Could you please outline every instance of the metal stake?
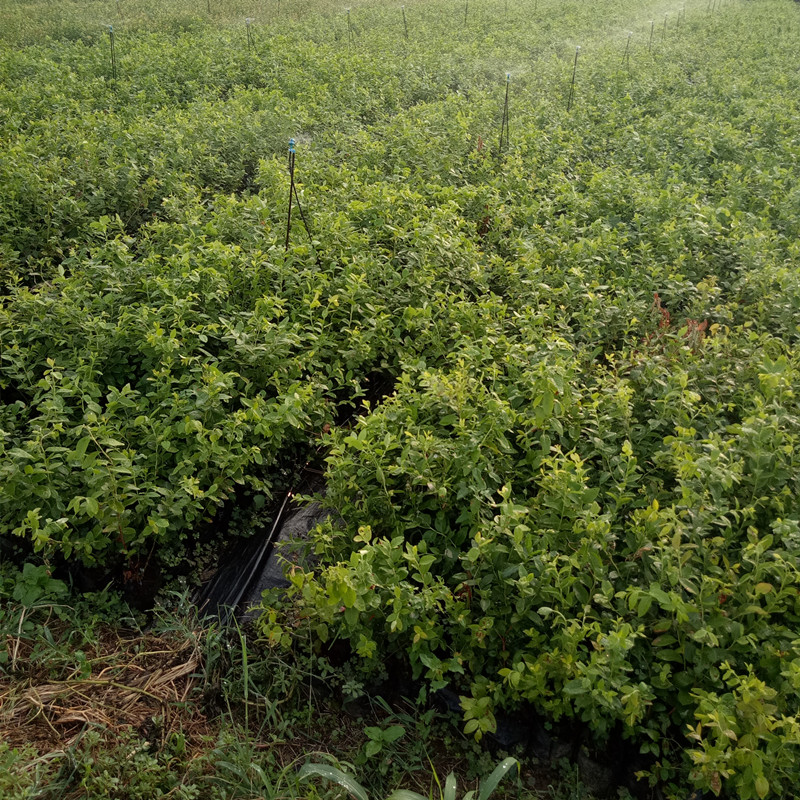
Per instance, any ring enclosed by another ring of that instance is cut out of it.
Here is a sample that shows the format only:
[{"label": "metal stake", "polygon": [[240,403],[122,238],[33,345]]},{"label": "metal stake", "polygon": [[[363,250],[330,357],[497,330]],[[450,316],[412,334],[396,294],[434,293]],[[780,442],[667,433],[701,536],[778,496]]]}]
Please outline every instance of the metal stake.
[{"label": "metal stake", "polygon": [[507,147],[509,144],[509,97],[510,73],[506,74],[506,81],[504,107],[500,134],[498,152],[502,152],[504,139]]},{"label": "metal stake", "polygon": [[112,77],[116,82],[117,76],[116,56],[115,47],[115,36],[112,25],[109,25],[108,28],[110,43],[110,47],[112,70]]},{"label": "metal stake", "polygon": [[289,161],[290,183],[286,233],[285,244],[285,251],[288,251],[290,239],[291,222],[293,198],[295,193],[294,184],[295,154],[295,141],[293,138],[289,140]]},{"label": "metal stake", "polygon": [[576,49],[573,70],[572,78],[568,100],[567,109],[568,113],[571,109],[574,96],[574,90],[578,58],[581,47],[577,45]]}]

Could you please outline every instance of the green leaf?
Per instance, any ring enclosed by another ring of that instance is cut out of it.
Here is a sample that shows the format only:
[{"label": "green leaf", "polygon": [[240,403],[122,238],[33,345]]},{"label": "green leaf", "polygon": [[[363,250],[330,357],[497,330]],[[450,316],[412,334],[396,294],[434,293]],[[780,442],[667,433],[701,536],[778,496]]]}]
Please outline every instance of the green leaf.
[{"label": "green leaf", "polygon": [[328,641],[329,635],[329,630],[327,624],[321,623],[315,627],[315,631],[319,640],[324,643]]},{"label": "green leaf", "polygon": [[456,800],[457,784],[455,774],[450,771],[446,779],[443,797],[442,800]]},{"label": "green leaf", "polygon": [[668,646],[673,644],[677,641],[676,637],[670,634],[664,634],[653,639],[652,644],[655,647],[663,647]]},{"label": "green leaf", "polygon": [[321,777],[331,782],[336,783],[341,786],[357,800],[369,800],[366,790],[356,781],[352,777],[340,770],[334,767],[322,764],[312,763],[304,765],[299,771],[298,776],[298,780],[305,780],[313,776]]},{"label": "green leaf", "polygon": [[651,584],[649,591],[651,596],[656,600],[663,606],[669,604],[669,596],[661,588],[661,587],[655,584]]},{"label": "green leaf", "polygon": [[759,798],[764,799],[767,795],[770,789],[768,780],[762,775],[759,775],[756,779],[754,784],[756,792]]},{"label": "green leaf", "polygon": [[359,611],[355,608],[350,607],[345,610],[344,616],[347,623],[350,627],[354,627],[358,621],[359,615]]},{"label": "green leaf", "polygon": [[585,678],[575,678],[566,683],[563,688],[564,693],[570,695],[577,695],[585,693],[587,688]]},{"label": "green leaf", "polygon": [[402,737],[405,733],[405,727],[398,725],[394,725],[383,731],[383,737],[384,742],[389,743],[393,742]]},{"label": "green leaf", "polygon": [[88,435],[81,438],[76,446],[75,453],[78,457],[78,459],[82,459],[86,452],[88,445],[92,438]]},{"label": "green leaf", "polygon": [[466,722],[464,729],[464,733],[467,734],[474,733],[478,729],[479,725],[479,719],[471,719]]},{"label": "green leaf", "polygon": [[518,760],[512,757],[508,757],[495,767],[493,771],[485,781],[481,782],[479,791],[478,800],[487,800],[497,787],[500,782],[508,775],[512,773],[512,768],[518,767]]}]

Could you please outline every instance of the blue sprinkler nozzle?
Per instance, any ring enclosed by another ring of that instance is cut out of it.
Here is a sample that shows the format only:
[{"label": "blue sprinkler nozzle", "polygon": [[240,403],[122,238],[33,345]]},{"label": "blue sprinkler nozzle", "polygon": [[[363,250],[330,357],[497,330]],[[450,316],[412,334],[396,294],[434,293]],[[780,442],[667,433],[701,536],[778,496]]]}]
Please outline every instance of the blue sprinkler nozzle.
[{"label": "blue sprinkler nozzle", "polygon": [[295,147],[296,141],[292,138],[290,138],[289,143],[289,152],[291,153],[295,153]]},{"label": "blue sprinkler nozzle", "polygon": [[507,73],[506,75],[507,79],[507,83],[510,82],[510,73]]}]

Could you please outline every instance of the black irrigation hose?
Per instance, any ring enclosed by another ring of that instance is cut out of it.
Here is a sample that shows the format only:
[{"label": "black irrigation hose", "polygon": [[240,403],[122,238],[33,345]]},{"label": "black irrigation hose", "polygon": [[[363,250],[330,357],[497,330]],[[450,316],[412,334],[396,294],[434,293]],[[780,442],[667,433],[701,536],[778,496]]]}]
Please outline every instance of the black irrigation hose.
[{"label": "black irrigation hose", "polygon": [[299,212],[305,229],[310,242],[313,248],[313,238],[310,231],[304,212],[300,203],[299,198],[297,194],[296,186],[293,186],[294,195],[296,204]]}]

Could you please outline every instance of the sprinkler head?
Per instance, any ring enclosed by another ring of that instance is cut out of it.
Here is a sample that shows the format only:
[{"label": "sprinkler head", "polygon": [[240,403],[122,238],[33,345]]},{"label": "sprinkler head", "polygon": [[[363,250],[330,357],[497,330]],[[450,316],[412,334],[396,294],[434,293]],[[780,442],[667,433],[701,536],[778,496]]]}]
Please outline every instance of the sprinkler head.
[{"label": "sprinkler head", "polygon": [[581,50],[581,46],[576,46],[576,53],[579,53]]},{"label": "sprinkler head", "polygon": [[507,82],[510,82],[510,73],[506,73]]}]

